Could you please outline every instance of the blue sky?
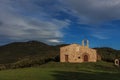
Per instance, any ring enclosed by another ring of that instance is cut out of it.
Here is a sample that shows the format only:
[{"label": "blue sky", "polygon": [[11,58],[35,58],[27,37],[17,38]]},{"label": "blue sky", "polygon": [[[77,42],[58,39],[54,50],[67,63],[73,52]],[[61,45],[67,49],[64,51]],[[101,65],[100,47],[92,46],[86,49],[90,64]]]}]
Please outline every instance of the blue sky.
[{"label": "blue sky", "polygon": [[120,22],[120,0],[0,0],[0,45],[3,45],[12,42],[24,41],[35,40],[47,43],[48,44],[61,44],[65,43],[69,44],[72,43],[76,43],[81,44],[81,40],[86,39],[90,40],[90,47],[111,47],[120,50]]}]

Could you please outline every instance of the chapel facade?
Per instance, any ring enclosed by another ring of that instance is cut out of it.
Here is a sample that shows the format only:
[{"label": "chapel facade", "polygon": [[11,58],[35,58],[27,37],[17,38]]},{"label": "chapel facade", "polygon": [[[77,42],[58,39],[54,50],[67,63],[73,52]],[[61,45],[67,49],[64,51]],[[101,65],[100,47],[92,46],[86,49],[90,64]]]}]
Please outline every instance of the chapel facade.
[{"label": "chapel facade", "polygon": [[97,62],[97,51],[94,49],[89,48],[89,41],[87,40],[83,40],[82,43],[82,45],[76,44],[72,44],[65,46],[61,47],[60,50],[60,62],[66,62],[75,63],[90,62]]}]

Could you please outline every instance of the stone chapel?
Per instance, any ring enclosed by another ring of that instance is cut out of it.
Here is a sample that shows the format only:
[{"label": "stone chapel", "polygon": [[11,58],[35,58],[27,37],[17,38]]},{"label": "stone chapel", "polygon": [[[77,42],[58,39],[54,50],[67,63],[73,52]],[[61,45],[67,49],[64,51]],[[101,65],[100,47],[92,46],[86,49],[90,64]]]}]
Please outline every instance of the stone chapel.
[{"label": "stone chapel", "polygon": [[82,43],[82,45],[76,44],[72,44],[65,46],[61,47],[60,50],[60,62],[66,62],[75,63],[90,62],[97,62],[97,53],[95,49],[93,49],[89,48],[89,41],[87,40],[83,40]]}]

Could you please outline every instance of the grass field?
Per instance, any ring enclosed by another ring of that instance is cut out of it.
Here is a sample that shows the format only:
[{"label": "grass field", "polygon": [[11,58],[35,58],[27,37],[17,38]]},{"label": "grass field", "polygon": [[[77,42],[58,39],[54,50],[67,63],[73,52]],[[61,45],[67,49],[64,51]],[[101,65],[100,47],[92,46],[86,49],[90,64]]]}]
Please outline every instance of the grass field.
[{"label": "grass field", "polygon": [[0,80],[120,80],[120,69],[115,67],[112,63],[103,62],[91,63],[74,64],[72,63],[59,63],[51,62],[46,64],[45,64],[38,67],[28,68],[19,69],[7,70],[0,71]]}]

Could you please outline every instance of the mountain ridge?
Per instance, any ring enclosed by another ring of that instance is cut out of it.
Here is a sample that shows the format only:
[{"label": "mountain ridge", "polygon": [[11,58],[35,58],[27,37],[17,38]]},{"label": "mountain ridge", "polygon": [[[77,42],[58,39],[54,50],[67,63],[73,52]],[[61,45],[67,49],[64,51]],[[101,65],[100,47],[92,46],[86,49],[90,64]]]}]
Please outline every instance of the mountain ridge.
[{"label": "mountain ridge", "polygon": [[49,54],[47,53],[52,54],[56,55],[57,54],[58,56],[59,52],[59,48],[57,48],[53,46],[48,45],[44,43],[37,41],[28,41],[26,42],[16,42],[10,43],[6,45],[2,46],[0,46],[0,63],[8,63],[15,62],[19,59],[18,58],[26,57],[24,56],[31,56],[40,55]]},{"label": "mountain ridge", "polygon": [[[60,51],[60,47],[65,46],[70,44],[66,44],[56,45],[55,46],[46,44],[42,42],[36,41],[28,41],[26,42],[16,42],[10,43],[6,45],[0,46],[0,64],[13,63],[19,61],[19,59],[21,59],[27,57],[31,57],[38,56],[42,58],[43,56],[52,57],[50,58],[55,58],[57,55],[59,58]],[[103,61],[104,60],[108,61],[112,61],[116,58],[120,57],[120,50],[116,50],[108,47],[104,47],[100,48],[93,48],[97,50],[97,53],[101,55]]]}]

